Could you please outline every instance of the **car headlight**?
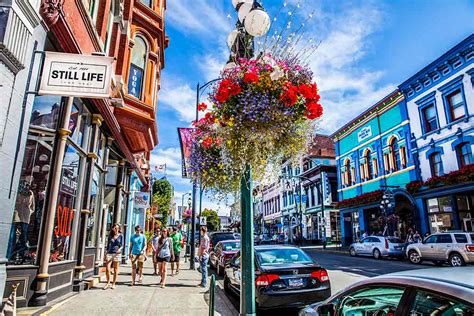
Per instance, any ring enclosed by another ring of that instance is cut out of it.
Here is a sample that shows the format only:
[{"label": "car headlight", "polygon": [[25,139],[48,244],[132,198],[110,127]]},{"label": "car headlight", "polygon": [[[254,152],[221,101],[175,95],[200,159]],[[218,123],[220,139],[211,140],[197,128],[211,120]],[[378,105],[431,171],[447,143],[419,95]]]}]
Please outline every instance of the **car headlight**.
[{"label": "car headlight", "polygon": [[318,314],[314,308],[310,307],[306,307],[299,312],[299,316],[318,316]]}]

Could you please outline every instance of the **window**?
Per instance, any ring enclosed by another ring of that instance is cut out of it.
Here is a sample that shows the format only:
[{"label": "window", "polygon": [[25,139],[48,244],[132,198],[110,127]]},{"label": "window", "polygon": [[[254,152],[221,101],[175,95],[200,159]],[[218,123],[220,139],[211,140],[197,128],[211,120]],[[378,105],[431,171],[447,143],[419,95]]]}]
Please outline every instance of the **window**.
[{"label": "window", "polygon": [[425,241],[425,244],[429,244],[436,243],[437,239],[438,239],[438,235],[433,235],[429,236]]},{"label": "window", "polygon": [[441,154],[438,152],[434,152],[436,153],[431,154],[429,158],[430,162],[431,171],[432,177],[436,177],[441,176],[443,172],[442,169],[442,165]]},{"label": "window", "polygon": [[409,315],[422,315],[420,316],[429,315],[474,315],[474,309],[470,307],[463,303],[459,302],[454,299],[449,298],[442,294],[439,295],[419,290],[418,289],[415,299],[411,308],[410,309]]},{"label": "window", "polygon": [[432,103],[425,107],[421,110],[422,116],[422,124],[424,133],[427,133],[438,129],[438,124],[435,105],[436,104]]},{"label": "window", "polygon": [[365,288],[354,293],[352,292],[347,292],[338,298],[341,302],[338,308],[340,315],[365,315],[369,316],[380,315],[390,315],[395,314],[404,292],[404,288],[382,286],[384,287]]},{"label": "window", "polygon": [[348,186],[352,185],[352,178],[351,169],[350,160],[348,159],[346,159],[345,164],[344,162],[346,173],[346,183]]},{"label": "window", "polygon": [[431,228],[431,232],[434,233],[454,229],[454,223],[452,201],[449,196],[442,196],[444,197],[434,198],[426,200],[426,203],[429,216],[429,220]]},{"label": "window", "polygon": [[453,92],[449,94],[446,98],[448,105],[450,120],[452,122],[464,117],[465,115],[465,109],[464,100],[461,89],[458,89]]},{"label": "window", "polygon": [[456,151],[458,159],[458,164],[460,169],[461,168],[471,164],[474,162],[473,159],[472,155],[471,144],[466,142],[457,146]]},{"label": "window", "polygon": [[390,146],[391,164],[393,171],[396,171],[401,169],[401,160],[399,147],[398,142],[398,140],[394,137],[391,141]]},{"label": "window", "polygon": [[30,125],[33,125],[42,128],[50,129],[55,130],[57,126],[59,118],[59,114],[61,107],[62,99],[58,96],[36,96],[34,99],[32,112],[30,121]]},{"label": "window", "polygon": [[452,243],[452,239],[450,234],[441,234],[443,235],[438,235],[438,237],[436,243]]},{"label": "window", "polygon": [[152,6],[153,1],[151,0],[141,0],[139,1],[149,7],[153,7]]},{"label": "window", "polygon": [[454,234],[455,239],[457,243],[468,243],[467,235],[463,234]]},{"label": "window", "polygon": [[128,94],[140,99],[142,98],[142,94],[145,71],[148,51],[146,43],[144,39],[139,36],[135,36],[135,43],[132,49],[130,66],[128,82]]},{"label": "window", "polygon": [[114,10],[115,12],[114,6],[114,2],[116,1],[111,1],[110,4],[110,8],[108,17],[107,21],[107,25],[105,37],[104,50],[107,56],[109,55],[110,47],[110,43],[112,34],[112,30],[114,21]]},{"label": "window", "polygon": [[85,3],[86,7],[91,18],[94,24],[96,23],[98,10],[98,5],[99,1],[97,0],[86,0]]},{"label": "window", "polygon": [[365,155],[366,169],[366,177],[367,179],[371,179],[374,177],[373,172],[373,162],[371,158],[370,159],[371,153],[371,151],[369,150],[367,150]]}]

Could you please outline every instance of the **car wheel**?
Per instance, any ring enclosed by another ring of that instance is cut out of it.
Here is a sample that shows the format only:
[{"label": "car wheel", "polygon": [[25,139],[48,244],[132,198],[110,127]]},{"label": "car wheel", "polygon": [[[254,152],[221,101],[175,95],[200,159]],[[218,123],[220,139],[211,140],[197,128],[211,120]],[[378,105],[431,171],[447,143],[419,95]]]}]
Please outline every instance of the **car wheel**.
[{"label": "car wheel", "polygon": [[441,266],[445,263],[442,261],[433,261],[433,263],[437,266]]},{"label": "car wheel", "polygon": [[373,253],[373,257],[376,259],[381,259],[382,257],[380,251],[381,250],[375,249],[374,249]]},{"label": "car wheel", "polygon": [[452,267],[464,266],[465,264],[464,260],[461,255],[457,253],[452,253],[449,258],[449,262]]},{"label": "car wheel", "polygon": [[356,252],[354,247],[351,247],[349,250],[350,256],[354,256],[352,257],[356,256]]},{"label": "car wheel", "polygon": [[421,256],[415,250],[411,250],[408,255],[408,257],[409,261],[413,264],[420,264],[422,261]]}]

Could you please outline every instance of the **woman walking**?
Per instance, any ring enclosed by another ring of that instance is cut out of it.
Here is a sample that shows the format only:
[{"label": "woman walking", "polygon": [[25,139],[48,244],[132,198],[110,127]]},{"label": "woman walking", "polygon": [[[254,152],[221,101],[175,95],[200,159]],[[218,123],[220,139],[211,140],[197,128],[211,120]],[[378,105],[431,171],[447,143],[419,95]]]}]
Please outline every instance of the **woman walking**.
[{"label": "woman walking", "polygon": [[167,262],[174,260],[173,243],[172,239],[169,236],[169,231],[164,228],[158,242],[157,257],[157,261],[159,265],[159,271],[161,278],[160,284],[161,288],[165,288],[166,271],[167,267]]},{"label": "woman walking", "polygon": [[157,228],[156,227],[154,236],[152,238],[151,242],[153,253],[153,261],[154,275],[158,275],[158,271],[157,269],[158,265],[157,256],[158,245],[159,239],[161,235],[161,231],[160,228]]},{"label": "woman walking", "polygon": [[104,285],[104,290],[109,288],[110,284],[110,271],[112,265],[113,267],[113,274],[112,289],[115,289],[116,280],[119,272],[119,266],[123,244],[123,237],[120,232],[120,228],[118,224],[114,224],[111,229],[109,233],[106,254],[104,258],[106,269],[106,278],[107,282],[105,286]]}]

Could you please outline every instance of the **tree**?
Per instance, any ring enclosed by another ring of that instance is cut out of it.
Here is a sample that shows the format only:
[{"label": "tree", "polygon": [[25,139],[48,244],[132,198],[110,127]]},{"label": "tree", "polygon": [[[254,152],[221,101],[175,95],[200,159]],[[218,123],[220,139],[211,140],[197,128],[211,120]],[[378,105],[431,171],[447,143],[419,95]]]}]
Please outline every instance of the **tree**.
[{"label": "tree", "polygon": [[204,209],[202,212],[202,217],[206,217],[207,223],[207,227],[209,231],[216,231],[220,229],[220,217],[219,219],[218,214],[216,211],[209,209]]},{"label": "tree", "polygon": [[161,179],[157,180],[153,183],[153,195],[152,204],[156,205],[157,209],[157,214],[161,214],[161,221],[166,224],[171,207],[171,203],[173,196],[173,188],[169,181],[165,178]]}]

